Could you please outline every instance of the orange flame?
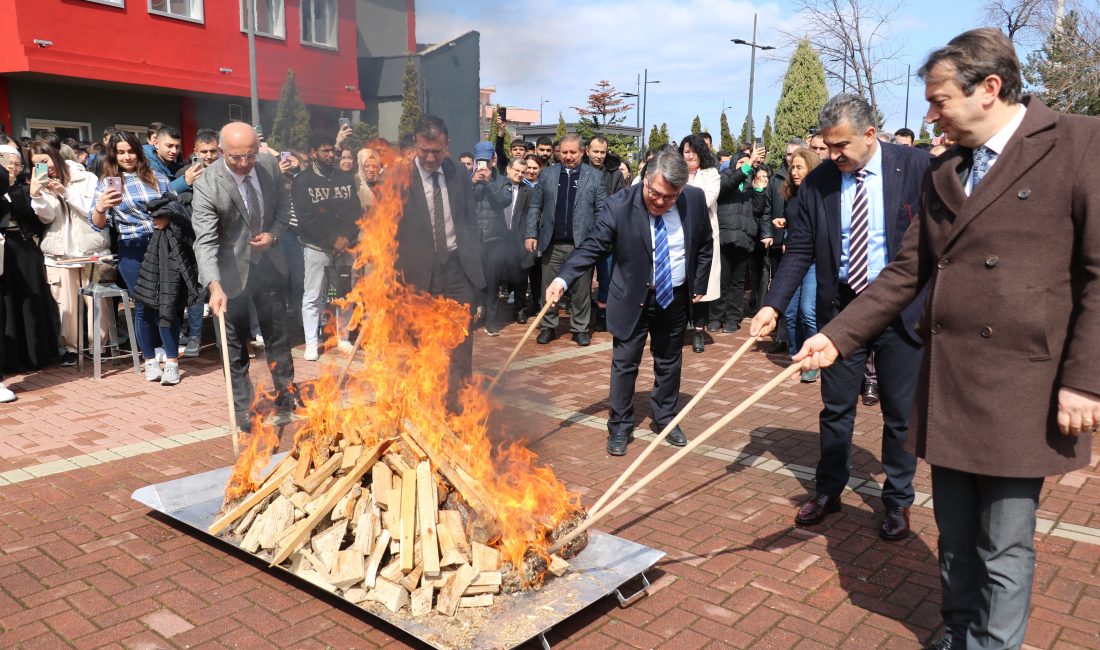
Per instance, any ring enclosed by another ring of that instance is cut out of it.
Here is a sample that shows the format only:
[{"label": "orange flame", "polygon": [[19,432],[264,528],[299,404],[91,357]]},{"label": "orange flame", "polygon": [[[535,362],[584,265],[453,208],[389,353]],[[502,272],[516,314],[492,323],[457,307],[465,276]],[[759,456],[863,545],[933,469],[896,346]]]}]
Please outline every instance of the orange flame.
[{"label": "orange flame", "polygon": [[[342,437],[352,444],[369,443],[398,434],[407,418],[434,449],[440,450],[450,462],[463,467],[489,498],[500,519],[502,556],[516,567],[522,567],[525,554],[532,551],[547,558],[548,534],[570,513],[579,509],[580,497],[569,492],[550,469],[539,465],[537,456],[518,441],[494,447],[489,438],[487,422],[493,406],[479,378],[468,382],[459,392],[462,414],[452,414],[445,408],[451,352],[467,337],[471,314],[468,306],[406,286],[394,272],[397,255],[396,233],[411,180],[411,164],[385,145],[375,146],[386,166],[384,181],[376,187],[373,208],[359,220],[360,238],[354,250],[356,268],[361,274],[343,304],[352,308],[349,330],[359,330],[362,341],[360,364],[352,368],[343,387],[336,384],[336,372],[323,372],[312,394],[298,411],[305,421],[294,436],[296,449],[306,442],[315,450],[335,444]],[[257,426],[247,450],[241,455],[227,490],[227,500],[255,489],[256,468],[267,463],[272,443],[270,427]],[[326,347],[335,346],[335,332],[329,327]]]}]

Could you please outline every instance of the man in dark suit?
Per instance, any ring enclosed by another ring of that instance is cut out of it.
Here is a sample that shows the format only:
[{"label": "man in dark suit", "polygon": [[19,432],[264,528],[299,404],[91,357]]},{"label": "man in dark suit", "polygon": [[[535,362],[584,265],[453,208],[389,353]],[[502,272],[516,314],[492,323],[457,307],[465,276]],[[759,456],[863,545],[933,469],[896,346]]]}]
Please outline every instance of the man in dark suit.
[{"label": "man in dark suit", "polygon": [[[647,165],[645,180],[609,198],[587,238],[570,255],[546,290],[546,301],[558,300],[566,289],[578,282],[590,282],[592,266],[604,255],[615,249],[614,265],[607,306],[607,325],[613,337],[608,453],[617,456],[624,455],[633,433],[633,398],[638,370],[647,336],[653,358],[655,379],[651,397],[652,419],[662,430],[676,415],[682,360],[682,340],[691,307],[706,291],[713,252],[712,233],[703,191],[687,186],[688,168],[678,151],[659,152]],[[685,446],[688,440],[678,425],[666,438],[672,445]]]},{"label": "man in dark suit", "polygon": [[924,188],[922,220],[908,232],[900,254],[871,288],[819,334],[807,341],[798,357],[807,366],[825,366],[850,354],[926,287],[932,297],[922,315],[922,331],[930,334],[921,366],[908,448],[930,463],[943,592],[941,609],[947,633],[928,648],[1020,648],[1025,636],[1035,564],[1036,509],[1044,478],[1088,466],[1100,411],[1100,286],[1095,269],[1100,265],[1100,168],[1092,163],[1100,137],[1097,118],[1055,113],[1033,97],[1021,97],[1022,81],[1014,44],[995,28],[968,31],[932,53],[917,73],[926,83],[927,118],[958,144],[935,160]]},{"label": "man in dark suit", "polygon": [[503,217],[505,229],[503,237],[493,251],[486,248],[487,268],[493,277],[489,277],[486,316],[486,331],[491,336],[499,335],[499,324],[495,319],[498,301],[493,291],[503,281],[514,296],[512,316],[516,323],[526,323],[528,319],[525,310],[528,269],[535,263],[533,254],[524,247],[526,220],[532,189],[523,181],[527,163],[521,156],[511,160],[505,169],[506,176],[498,186],[499,190],[506,198]]},{"label": "man in dark suit", "polygon": [[[528,209],[526,246],[529,251],[541,255],[543,292],[558,271],[565,259],[587,236],[607,197],[601,172],[582,162],[583,144],[579,136],[569,133],[561,142],[561,163],[550,166],[541,173]],[[588,268],[585,275],[573,285],[570,318],[570,328],[578,345],[587,347],[592,339],[590,334],[592,269]],[[548,344],[555,338],[558,319],[557,310],[551,309],[544,317],[537,343]]]},{"label": "man in dark suit", "polygon": [[191,207],[195,237],[194,250],[201,283],[209,286],[211,311],[225,319],[233,398],[239,429],[251,431],[254,390],[249,374],[249,356],[244,344],[250,337],[250,306],[254,306],[265,343],[268,364],[278,396],[275,406],[290,411],[298,403],[292,386],[294,371],[287,331],[286,287],[287,267],[278,239],[289,226],[290,198],[279,174],[276,158],[259,152],[259,140],[255,130],[247,124],[236,122],[225,126],[218,137],[222,160],[209,166],[195,181]]},{"label": "man in dark suit", "polygon": [[[414,152],[412,176],[403,216],[397,230],[398,247],[395,268],[406,283],[435,295],[446,297],[470,306],[471,318],[479,293],[486,288],[481,239],[476,218],[470,174],[447,157],[449,137],[445,123],[438,117],[426,116],[419,121],[414,130]],[[468,335],[452,353],[448,390],[448,403],[454,410],[458,392],[472,371],[472,338]]]},{"label": "man in dark suit", "polygon": [[[771,332],[811,264],[816,262],[818,324],[827,323],[873,282],[881,271],[898,253],[904,233],[918,212],[921,184],[930,158],[919,150],[878,142],[873,109],[859,96],[841,94],[832,98],[821,111],[820,128],[831,157],[807,176],[799,190],[800,207],[790,231],[794,233],[762,308],[753,320],[751,334]],[[883,421],[882,464],[886,476],[881,496],[886,510],[879,533],[884,540],[901,540],[909,534],[909,509],[914,498],[912,480],[917,461],[904,447],[920,355],[920,337],[913,331],[920,305],[914,301],[899,318],[887,325],[865,346],[823,374],[821,388],[823,407],[820,417],[820,458],[816,472],[817,495],[801,506],[795,519],[799,525],[814,525],[841,508],[840,498],[850,475],[853,427],[868,353],[873,350],[878,362]]]}]

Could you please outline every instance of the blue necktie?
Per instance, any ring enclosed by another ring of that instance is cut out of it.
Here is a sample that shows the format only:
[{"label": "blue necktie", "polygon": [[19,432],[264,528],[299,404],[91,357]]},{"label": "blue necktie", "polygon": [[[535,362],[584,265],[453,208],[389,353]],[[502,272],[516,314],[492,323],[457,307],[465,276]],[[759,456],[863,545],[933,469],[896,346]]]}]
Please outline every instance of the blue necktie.
[{"label": "blue necktie", "polygon": [[983,145],[973,151],[973,160],[971,176],[971,193],[974,192],[989,169],[993,154],[992,150]]},{"label": "blue necktie", "polygon": [[662,308],[666,308],[671,304],[673,296],[673,290],[667,230],[662,216],[656,216],[654,224],[654,282],[656,303]]}]

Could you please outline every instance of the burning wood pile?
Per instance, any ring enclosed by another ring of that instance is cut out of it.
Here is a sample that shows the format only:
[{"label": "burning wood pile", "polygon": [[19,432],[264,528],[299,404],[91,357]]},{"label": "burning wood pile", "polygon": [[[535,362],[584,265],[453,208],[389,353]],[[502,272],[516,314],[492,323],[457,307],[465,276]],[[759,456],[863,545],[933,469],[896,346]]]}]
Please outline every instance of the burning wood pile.
[{"label": "burning wood pile", "polygon": [[553,555],[547,549],[585,519],[577,496],[568,492],[550,469],[539,465],[534,454],[518,443],[491,443],[488,436],[489,398],[478,381],[462,387],[458,414],[444,407],[450,353],[467,334],[469,307],[417,291],[400,283],[394,273],[396,227],[401,215],[401,196],[408,183],[408,167],[393,157],[371,213],[362,219],[355,267],[372,269],[359,278],[346,303],[354,308],[351,327],[360,330],[355,348],[362,364],[348,372],[325,372],[296,414],[302,422],[290,453],[265,476],[259,476],[280,442],[271,425],[258,419],[228,483],[223,510],[209,530],[323,588],[364,607],[376,602],[395,613],[453,617],[460,609],[489,607],[503,594],[539,588],[547,574],[563,575],[571,558],[585,547],[588,538],[581,535]]}]

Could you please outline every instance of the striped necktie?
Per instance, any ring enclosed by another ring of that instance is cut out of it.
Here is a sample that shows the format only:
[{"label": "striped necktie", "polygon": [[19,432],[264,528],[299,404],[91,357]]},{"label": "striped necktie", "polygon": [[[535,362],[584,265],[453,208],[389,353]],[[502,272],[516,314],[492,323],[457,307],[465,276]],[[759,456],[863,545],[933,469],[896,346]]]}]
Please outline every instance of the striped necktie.
[{"label": "striped necktie", "polygon": [[262,216],[257,193],[250,176],[244,176],[242,183],[245,189],[244,196],[246,207],[249,213],[250,228],[253,236],[260,234],[262,231]]},{"label": "striped necktie", "polygon": [[848,284],[857,295],[868,286],[869,208],[865,180],[867,172],[864,168],[855,173],[856,185],[855,199],[853,203],[850,226],[848,272]]},{"label": "striped necktie", "polygon": [[670,258],[667,232],[663,216],[657,216],[654,221],[654,282],[656,303],[663,309],[668,307],[672,301],[673,293]]}]

